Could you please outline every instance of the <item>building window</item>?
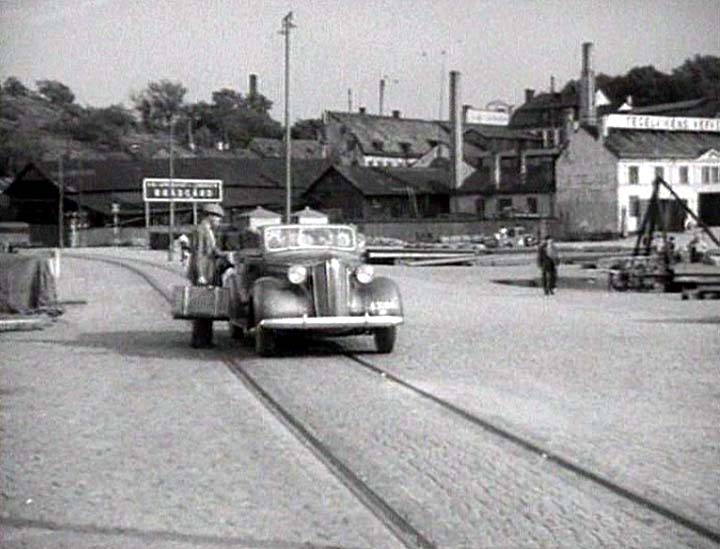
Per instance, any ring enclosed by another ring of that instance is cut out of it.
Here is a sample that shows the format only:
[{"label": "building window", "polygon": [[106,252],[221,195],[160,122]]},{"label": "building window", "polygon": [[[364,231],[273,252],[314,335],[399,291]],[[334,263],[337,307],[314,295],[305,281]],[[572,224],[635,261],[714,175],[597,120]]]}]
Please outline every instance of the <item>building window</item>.
[{"label": "building window", "polygon": [[513,206],[513,202],[511,198],[501,198],[497,200],[497,212],[499,215],[508,214],[512,211]]},{"label": "building window", "polygon": [[656,166],[654,171],[655,177],[655,179],[659,178],[664,180],[664,167],[660,166]]},{"label": "building window", "polygon": [[709,184],[710,182],[710,167],[708,166],[703,166],[702,169],[702,183],[705,184]]},{"label": "building window", "polygon": [[630,166],[628,169],[628,178],[629,184],[633,184],[634,185],[639,184],[639,167],[637,166]]},{"label": "building window", "polygon": [[485,202],[484,198],[480,197],[475,200],[475,208],[477,216],[481,218],[485,217]]},{"label": "building window", "polygon": [[527,205],[527,209],[528,213],[535,214],[539,213],[538,212],[538,202],[537,197],[527,197],[526,201]]},{"label": "building window", "polygon": [[720,183],[720,167],[712,167],[711,170],[711,179],[712,183]]},{"label": "building window", "polygon": [[640,217],[640,204],[638,196],[629,196],[629,215],[632,217]]},{"label": "building window", "polygon": [[689,171],[688,166],[680,166],[679,171],[679,182],[682,184],[688,184],[689,182]]}]

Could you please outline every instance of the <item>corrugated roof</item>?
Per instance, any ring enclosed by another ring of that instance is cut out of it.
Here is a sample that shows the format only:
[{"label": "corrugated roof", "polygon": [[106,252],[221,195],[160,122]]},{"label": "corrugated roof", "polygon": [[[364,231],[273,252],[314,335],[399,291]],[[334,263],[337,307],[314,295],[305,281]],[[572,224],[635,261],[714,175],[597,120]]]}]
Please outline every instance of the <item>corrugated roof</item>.
[{"label": "corrugated roof", "polygon": [[517,173],[502,173],[499,187],[495,186],[492,169],[484,167],[475,171],[464,181],[457,193],[462,194],[504,195],[513,194],[546,193],[555,192],[554,174],[552,168],[547,166],[534,168],[529,165],[524,179]]},{"label": "corrugated roof", "polygon": [[417,158],[424,155],[436,142],[449,142],[448,132],[442,124],[436,121],[380,116],[368,114],[326,111],[326,123],[335,123],[345,128],[345,133],[353,135],[357,140],[364,153],[368,155]]},{"label": "corrugated roof", "polygon": [[711,149],[720,150],[720,134],[708,132],[660,131],[630,130],[611,129],[609,134],[605,141],[605,145],[612,153],[621,158],[642,158],[657,159],[662,158],[695,159]]}]

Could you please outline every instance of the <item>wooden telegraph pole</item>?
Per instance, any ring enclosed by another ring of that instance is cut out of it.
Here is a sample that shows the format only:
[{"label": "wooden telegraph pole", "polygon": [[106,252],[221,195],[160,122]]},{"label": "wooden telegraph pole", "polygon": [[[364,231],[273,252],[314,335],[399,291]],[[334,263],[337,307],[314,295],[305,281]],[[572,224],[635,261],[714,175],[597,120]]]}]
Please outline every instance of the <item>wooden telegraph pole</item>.
[{"label": "wooden telegraph pole", "polygon": [[292,12],[290,12],[282,19],[283,28],[279,33],[285,36],[285,111],[284,115],[285,131],[285,158],[286,180],[286,223],[290,223],[291,219],[292,196],[291,193],[292,188],[291,173],[291,146],[290,113],[289,101],[290,93],[290,30],[296,26],[292,23]]}]

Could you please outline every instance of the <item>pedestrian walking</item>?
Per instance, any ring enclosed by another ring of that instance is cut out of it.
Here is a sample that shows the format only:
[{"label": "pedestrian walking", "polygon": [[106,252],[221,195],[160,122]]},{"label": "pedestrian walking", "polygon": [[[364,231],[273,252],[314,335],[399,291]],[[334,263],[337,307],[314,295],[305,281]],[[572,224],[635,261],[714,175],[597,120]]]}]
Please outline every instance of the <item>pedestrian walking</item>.
[{"label": "pedestrian walking", "polygon": [[538,265],[541,270],[542,282],[543,288],[545,295],[549,295],[553,294],[556,287],[557,277],[557,265],[559,257],[558,251],[555,243],[551,236],[547,235],[538,247]]}]

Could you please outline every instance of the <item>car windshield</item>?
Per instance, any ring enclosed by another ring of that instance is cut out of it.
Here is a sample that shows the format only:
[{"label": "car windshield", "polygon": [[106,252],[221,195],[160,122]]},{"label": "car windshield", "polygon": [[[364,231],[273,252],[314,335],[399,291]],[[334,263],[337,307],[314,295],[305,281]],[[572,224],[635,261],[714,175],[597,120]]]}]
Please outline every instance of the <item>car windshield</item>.
[{"label": "car windshield", "polygon": [[270,251],[301,249],[328,248],[336,248],[346,250],[353,250],[356,245],[354,232],[352,228],[327,226],[317,227],[289,226],[285,227],[274,227],[265,229],[264,239],[266,249]]}]

